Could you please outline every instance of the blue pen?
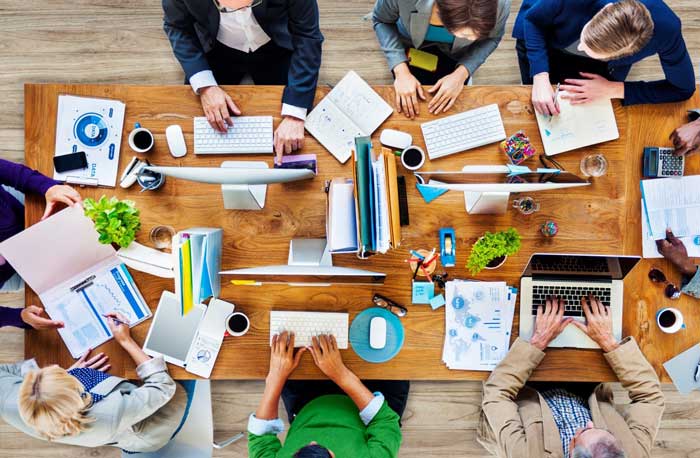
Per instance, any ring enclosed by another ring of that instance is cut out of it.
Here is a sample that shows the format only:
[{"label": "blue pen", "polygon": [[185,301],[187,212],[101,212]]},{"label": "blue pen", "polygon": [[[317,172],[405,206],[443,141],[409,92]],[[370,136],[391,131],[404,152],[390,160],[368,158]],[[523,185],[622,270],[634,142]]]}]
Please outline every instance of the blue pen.
[{"label": "blue pen", "polygon": [[103,314],[102,316],[109,319],[113,320],[116,324],[117,325],[121,325],[124,324],[124,325],[128,324],[116,318]]}]

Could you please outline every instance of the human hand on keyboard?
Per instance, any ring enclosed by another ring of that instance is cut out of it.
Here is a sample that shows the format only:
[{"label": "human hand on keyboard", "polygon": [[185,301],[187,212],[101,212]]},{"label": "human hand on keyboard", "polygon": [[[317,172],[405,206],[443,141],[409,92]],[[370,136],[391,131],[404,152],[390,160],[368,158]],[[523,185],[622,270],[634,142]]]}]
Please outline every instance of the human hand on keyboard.
[{"label": "human hand on keyboard", "polygon": [[536,316],[534,333],[530,341],[531,344],[542,351],[546,349],[550,342],[560,335],[566,327],[573,321],[573,317],[564,318],[565,306],[565,301],[560,301],[557,297],[553,297],[546,300],[545,306],[538,306]]},{"label": "human hand on keyboard", "polygon": [[276,155],[275,163],[280,164],[282,161],[283,154],[289,154],[304,147],[304,121],[300,119],[289,116],[284,116],[274,133],[274,147]]},{"label": "human hand on keyboard", "polygon": [[316,365],[329,379],[338,384],[343,380],[349,371],[343,362],[335,337],[331,335],[321,335],[312,338],[312,345],[309,349]]},{"label": "human hand on keyboard", "polygon": [[218,86],[210,86],[200,89],[200,101],[202,105],[204,113],[208,121],[212,128],[221,132],[227,132],[227,126],[232,126],[233,122],[231,118],[231,113],[240,116],[241,112],[228,94]]},{"label": "human hand on keyboard", "polygon": [[437,114],[448,111],[454,104],[457,98],[462,92],[465,83],[469,76],[469,72],[463,65],[459,65],[454,71],[437,81],[438,82],[427,91],[434,95],[427,106],[431,114]]},{"label": "human hand on keyboard", "polygon": [[590,296],[581,298],[581,303],[586,319],[586,324],[574,320],[573,324],[584,332],[601,347],[604,352],[607,353],[616,349],[619,345],[613,334],[613,329],[612,314],[608,307],[604,306],[600,300],[593,296],[589,295]]},{"label": "human hand on keyboard", "polygon": [[267,382],[279,383],[284,384],[291,374],[298,366],[302,356],[306,350],[303,346],[294,354],[294,342],[295,338],[294,333],[289,333],[285,331],[278,335],[274,335],[272,340],[270,362],[270,366],[267,378]]}]

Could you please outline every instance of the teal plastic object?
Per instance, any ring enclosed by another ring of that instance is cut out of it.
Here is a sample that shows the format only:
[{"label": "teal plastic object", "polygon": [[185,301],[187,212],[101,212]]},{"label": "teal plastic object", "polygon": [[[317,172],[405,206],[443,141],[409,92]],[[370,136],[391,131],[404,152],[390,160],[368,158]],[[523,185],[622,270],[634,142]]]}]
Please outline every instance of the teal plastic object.
[{"label": "teal plastic object", "polygon": [[[402,324],[397,316],[384,308],[374,307],[365,310],[356,316],[351,325],[349,332],[349,340],[353,349],[363,360],[373,363],[382,363],[390,360],[398,354],[404,343],[404,329]],[[386,344],[384,348],[380,349],[374,349],[369,346],[369,331],[371,319],[378,316],[383,317],[387,323],[387,329]]]},{"label": "teal plastic object", "polygon": [[416,186],[421,195],[424,199],[426,203],[429,203],[436,199],[440,196],[444,194],[449,191],[446,189],[442,189],[429,187],[425,185],[416,184]]}]

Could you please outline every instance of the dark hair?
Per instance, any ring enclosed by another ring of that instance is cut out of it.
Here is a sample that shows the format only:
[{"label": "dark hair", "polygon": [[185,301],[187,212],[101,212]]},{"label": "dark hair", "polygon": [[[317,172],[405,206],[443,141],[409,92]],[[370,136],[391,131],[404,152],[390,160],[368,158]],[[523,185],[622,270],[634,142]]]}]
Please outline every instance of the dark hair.
[{"label": "dark hair", "polygon": [[468,27],[477,35],[481,38],[488,36],[496,25],[498,9],[498,0],[435,0],[438,10],[438,14],[446,29],[453,33],[461,29]]},{"label": "dark hair", "polygon": [[298,450],[293,456],[293,458],[331,458],[331,455],[328,449],[316,444],[305,446]]}]

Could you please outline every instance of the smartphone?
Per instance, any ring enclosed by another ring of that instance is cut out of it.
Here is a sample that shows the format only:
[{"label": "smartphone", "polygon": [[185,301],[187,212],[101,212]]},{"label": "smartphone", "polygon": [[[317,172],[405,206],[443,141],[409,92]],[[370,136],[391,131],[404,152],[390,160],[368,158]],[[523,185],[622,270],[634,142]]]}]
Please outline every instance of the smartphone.
[{"label": "smartphone", "polygon": [[53,157],[56,172],[62,173],[74,170],[83,169],[87,168],[88,166],[87,160],[85,152],[77,152]]}]

